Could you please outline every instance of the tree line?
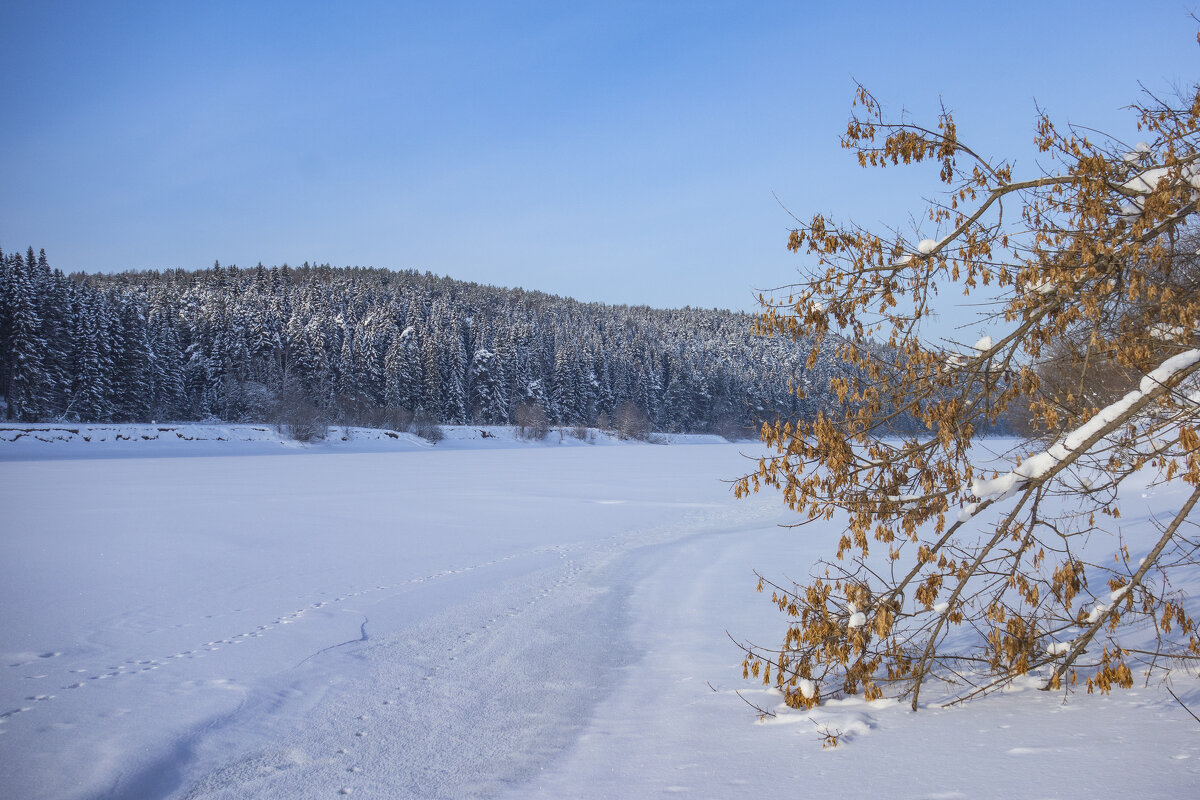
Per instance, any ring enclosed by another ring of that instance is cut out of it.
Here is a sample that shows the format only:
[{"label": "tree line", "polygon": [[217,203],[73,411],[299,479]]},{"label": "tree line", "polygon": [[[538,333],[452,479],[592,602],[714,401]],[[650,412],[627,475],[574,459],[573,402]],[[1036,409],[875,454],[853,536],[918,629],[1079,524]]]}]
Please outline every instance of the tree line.
[{"label": "tree line", "polygon": [[823,358],[807,366],[811,341],[758,337],[752,332],[753,316],[715,309],[656,310],[647,307],[584,303],[531,291],[484,286],[419,272],[315,265],[241,268],[216,264],[211,269],[65,275],[30,247],[26,253],[0,253],[0,378],[7,420],[109,422],[172,420],[262,421],[303,414],[334,423],[403,427],[416,418],[444,424],[507,424],[542,419],[554,424],[608,426],[624,411],[646,420],[659,431],[736,433],[781,416],[808,416],[823,406],[822,393],[789,392],[788,387],[827,387],[835,361]]}]

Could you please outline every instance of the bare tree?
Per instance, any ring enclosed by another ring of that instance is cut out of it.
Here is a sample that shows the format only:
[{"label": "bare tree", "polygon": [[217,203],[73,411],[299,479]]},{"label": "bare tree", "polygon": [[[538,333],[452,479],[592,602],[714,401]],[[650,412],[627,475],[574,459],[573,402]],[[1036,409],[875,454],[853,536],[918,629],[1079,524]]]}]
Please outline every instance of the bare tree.
[{"label": "bare tree", "polygon": [[651,432],[651,421],[645,410],[637,404],[631,401],[624,401],[615,408],[614,415],[614,425],[619,437],[623,439],[649,440]]},{"label": "bare tree", "polygon": [[545,438],[549,431],[549,423],[546,413],[540,404],[534,403],[522,403],[515,409],[514,416],[517,434],[521,439],[539,441]]},{"label": "bare tree", "polygon": [[314,404],[300,391],[294,387],[285,387],[280,393],[275,403],[273,416],[276,421],[276,426],[279,431],[299,441],[305,442],[325,438],[328,431],[328,421],[323,411]]},{"label": "bare tree", "polygon": [[445,438],[445,434],[432,415],[419,406],[414,414],[410,428],[412,433],[433,444],[440,442]]}]

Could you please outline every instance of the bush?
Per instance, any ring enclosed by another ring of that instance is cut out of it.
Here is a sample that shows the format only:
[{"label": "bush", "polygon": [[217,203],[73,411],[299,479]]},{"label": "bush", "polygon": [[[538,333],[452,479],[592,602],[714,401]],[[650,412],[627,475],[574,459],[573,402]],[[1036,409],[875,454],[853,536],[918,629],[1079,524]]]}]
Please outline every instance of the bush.
[{"label": "bush", "polygon": [[645,441],[649,438],[651,431],[651,421],[645,410],[631,401],[624,401],[615,409],[615,428],[619,438]]},{"label": "bush", "polygon": [[268,418],[277,402],[275,395],[266,385],[253,381],[235,381],[231,380],[226,382],[225,408],[224,419],[242,422],[260,422]]},{"label": "bush", "polygon": [[436,444],[444,439],[444,433],[439,425],[437,425],[432,416],[422,408],[419,407],[413,418],[411,426],[411,432],[423,439],[431,443]]},{"label": "bush", "polygon": [[734,442],[750,438],[752,431],[747,427],[741,425],[729,418],[720,418],[713,426],[712,431],[730,442]]},{"label": "bush", "polygon": [[328,424],[321,410],[307,400],[295,400],[280,408],[276,416],[276,427],[282,433],[298,441],[305,442],[324,439],[328,432]]},{"label": "bush", "polygon": [[514,420],[518,437],[526,440],[539,441],[545,438],[549,431],[549,422],[546,414],[541,405],[532,403],[521,403],[514,412]]},{"label": "bush", "polygon": [[413,422],[414,415],[408,408],[392,406],[392,407],[373,408],[366,412],[357,423],[367,427],[400,431],[408,431]]}]

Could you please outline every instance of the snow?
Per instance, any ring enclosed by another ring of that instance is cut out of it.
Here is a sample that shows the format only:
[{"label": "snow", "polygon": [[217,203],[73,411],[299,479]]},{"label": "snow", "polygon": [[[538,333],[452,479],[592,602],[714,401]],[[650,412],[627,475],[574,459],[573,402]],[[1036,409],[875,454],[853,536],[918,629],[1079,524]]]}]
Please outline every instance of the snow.
[{"label": "snow", "polygon": [[1144,198],[1156,191],[1161,182],[1177,178],[1194,188],[1200,189],[1200,166],[1194,163],[1186,163],[1176,167],[1156,167],[1142,171],[1121,185],[1121,190],[1127,194],[1134,194],[1130,201],[1122,205],[1121,214],[1125,216],[1138,216],[1144,209]]},{"label": "snow", "polygon": [[990,336],[984,335],[975,343],[974,348],[977,351],[981,353],[985,353],[992,349],[993,345],[993,341]]},{"label": "snow", "polygon": [[1105,603],[1096,603],[1091,610],[1087,618],[1087,623],[1090,624],[1094,623],[1103,617],[1108,612],[1112,605]]},{"label": "snow", "polygon": [[1157,323],[1151,325],[1148,332],[1154,338],[1166,341],[1172,341],[1182,337],[1187,333],[1182,327],[1169,325],[1164,323]]},{"label": "snow", "polygon": [[300,443],[267,425],[211,424],[188,423],[87,425],[52,423],[0,423],[0,460],[60,458],[169,457],[187,456],[310,453],[400,452],[418,450],[496,449],[553,446],[603,446],[653,443],[679,445],[724,443],[723,437],[710,434],[655,434],[648,442],[620,440],[614,432],[588,428],[583,439],[576,437],[574,428],[552,429],[542,441],[521,439],[510,426],[441,426],[444,439],[435,445],[411,433],[393,430],[332,426],[324,439]]},{"label": "snow", "polygon": [[1030,291],[1040,295],[1047,295],[1054,292],[1057,289],[1053,282],[1046,278],[1042,278],[1029,286]]},{"label": "snow", "polygon": [[[725,633],[767,643],[781,636],[780,615],[754,588],[753,569],[799,573],[835,545],[840,529],[780,529],[793,518],[775,494],[734,501],[725,482],[748,468],[759,446],[684,439],[689,446],[561,446],[554,433],[538,446],[456,427],[436,446],[362,432],[314,446],[284,446],[269,429],[237,439],[105,439],[83,430],[72,439],[0,441],[0,484],[5,510],[0,573],[0,758],[5,796],[24,798],[254,798],[387,797],[613,798],[689,794],[700,798],[784,794],[903,797],[1188,796],[1200,777],[1200,747],[1191,718],[1156,685],[1105,697],[1035,692],[1036,679],[963,707],[926,706],[916,715],[896,701],[835,700],[806,711],[785,708],[777,691],[741,679],[740,654]],[[1180,675],[1175,691],[1195,709],[1200,685]],[[1143,500],[1148,518],[1174,500],[1163,490]],[[760,724],[736,693],[776,714]],[[838,737],[838,748],[822,750],[824,735]]]},{"label": "snow", "polygon": [[[1128,191],[1147,195],[1155,191],[1159,184],[1163,179],[1171,177],[1173,170],[1168,167],[1157,167],[1140,173],[1122,185],[1122,188]],[[1135,203],[1141,202],[1139,199],[1135,199]]]},{"label": "snow", "polygon": [[920,240],[917,246],[918,252],[923,255],[928,255],[938,246],[939,242],[933,239],[927,239],[929,238]]},{"label": "snow", "polygon": [[865,614],[859,610],[850,615],[847,624],[848,628],[854,629],[865,626],[867,619]]},{"label": "snow", "polygon": [[1151,153],[1152,149],[1148,143],[1144,142],[1138,142],[1134,147],[1134,149],[1123,156],[1123,160],[1127,163],[1135,163]]},{"label": "snow", "polygon": [[988,480],[973,480],[970,492],[980,501],[991,499],[1003,499],[1011,496],[1027,481],[1041,478],[1107,426],[1119,418],[1144,397],[1169,380],[1177,373],[1200,363],[1200,349],[1192,349],[1172,356],[1142,378],[1138,388],[1101,410],[1078,428],[1069,433],[1047,450],[1029,457],[1010,472]]}]

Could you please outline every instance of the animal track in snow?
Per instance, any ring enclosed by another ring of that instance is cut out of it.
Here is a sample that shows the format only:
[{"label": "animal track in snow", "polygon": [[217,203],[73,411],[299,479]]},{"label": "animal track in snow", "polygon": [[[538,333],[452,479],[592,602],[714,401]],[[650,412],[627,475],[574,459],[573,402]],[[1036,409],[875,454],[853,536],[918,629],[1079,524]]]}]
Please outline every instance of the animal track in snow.
[{"label": "animal track in snow", "polygon": [[[377,709],[373,714],[370,707],[345,710],[339,729],[340,742],[329,742],[330,757],[348,781],[348,785],[330,781],[325,790],[340,794],[345,790],[355,793],[371,793],[368,786],[354,781],[370,779],[376,763],[367,755],[377,748],[377,734],[394,713],[406,716],[407,700],[429,693],[440,694],[460,680],[465,665],[473,664],[501,641],[513,624],[520,625],[519,618],[542,614],[547,605],[546,599],[574,590],[585,570],[562,548],[554,548],[560,560],[530,575],[536,583],[520,597],[510,597],[509,604],[484,606],[475,618],[473,629],[457,631],[454,636],[413,637],[405,643],[411,650],[406,661],[414,670],[411,680],[392,687],[389,697],[374,697],[370,705]],[[432,576],[420,576],[407,583],[415,583],[430,580]]]},{"label": "animal track in snow", "polygon": [[15,658],[16,660],[6,665],[11,668],[15,668],[25,666],[34,663],[40,659],[50,659],[64,655],[61,651],[48,651],[40,653],[27,653],[9,654],[8,658]]},{"label": "animal track in snow", "polygon": [[[230,636],[210,639],[189,649],[181,649],[156,658],[130,658],[120,663],[101,668],[93,666],[70,665],[61,671],[67,679],[59,688],[75,692],[88,686],[103,687],[101,682],[122,680],[131,676],[149,673],[182,661],[208,657],[218,657],[223,648],[262,638],[272,631],[284,630],[283,626],[302,622],[308,613],[322,610],[326,613],[338,604],[357,598],[385,592],[397,592],[413,586],[472,572],[519,558],[554,551],[565,560],[565,548],[557,546],[550,548],[537,548],[461,567],[433,572],[388,584],[375,584],[367,588],[341,592],[312,601],[287,613],[276,616],[272,620]],[[41,666],[64,655],[63,649],[10,654],[8,667],[15,668],[37,663]],[[12,715],[35,710],[36,705],[29,705],[0,713],[0,723]],[[28,697],[27,701],[35,703],[55,700],[56,694],[41,694]],[[163,626],[157,630],[175,630],[190,627],[196,622],[179,622]],[[39,672],[25,677],[29,679],[45,679],[52,674]],[[226,614],[205,614],[201,620],[219,620]],[[430,680],[444,664],[436,667],[424,680]],[[367,731],[359,731],[357,737],[366,737]],[[246,613],[246,609],[238,608],[231,612]],[[121,627],[123,620],[119,620],[115,627]],[[5,729],[0,725],[0,734]]]}]

